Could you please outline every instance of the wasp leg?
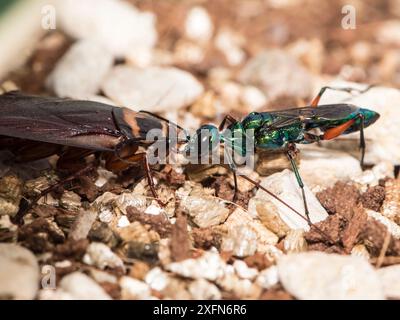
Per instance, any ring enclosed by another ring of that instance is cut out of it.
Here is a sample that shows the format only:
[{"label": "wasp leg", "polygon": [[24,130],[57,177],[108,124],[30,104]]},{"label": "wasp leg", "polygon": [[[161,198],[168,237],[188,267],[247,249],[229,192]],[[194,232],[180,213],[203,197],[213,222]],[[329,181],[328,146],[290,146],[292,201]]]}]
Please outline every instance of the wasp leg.
[{"label": "wasp leg", "polygon": [[228,160],[228,164],[231,171],[233,175],[234,183],[234,195],[232,201],[235,202],[237,198],[238,188],[237,173],[237,168],[235,163],[234,162],[233,158],[230,153],[233,150],[226,148],[224,150],[226,157]]},{"label": "wasp leg", "polygon": [[[337,245],[341,246],[341,244],[336,241],[329,235],[319,228],[319,227],[312,223],[308,215],[305,216],[298,211],[276,195],[264,187],[259,183],[249,177],[245,175],[240,176],[249,182],[259,189],[262,190],[275,199],[291,210],[297,215],[301,218],[306,221],[310,228],[314,228],[320,235],[324,237],[333,245]],[[229,162],[229,166],[233,173],[235,178],[237,169],[235,164],[230,154],[226,154]],[[237,187],[235,187],[235,192],[237,191]]]},{"label": "wasp leg", "polygon": [[332,128],[329,129],[325,131],[321,138],[323,140],[329,140],[333,139],[337,137],[347,130],[347,129],[353,125],[356,120],[356,118],[353,118],[342,124],[336,127]]},{"label": "wasp leg", "polygon": [[320,99],[327,89],[338,91],[341,91],[349,93],[355,92],[359,92],[360,94],[364,93],[369,90],[376,85],[373,84],[368,86],[364,89],[360,89],[348,87],[342,87],[344,88],[339,87],[335,87],[325,86],[321,88],[317,96],[312,100],[311,105],[313,107],[317,107],[319,103]]},{"label": "wasp leg", "polygon": [[238,122],[238,120],[237,120],[231,116],[230,115],[226,115],[222,121],[218,128],[220,132],[222,130],[223,130],[227,121],[231,122],[231,124],[234,124]]},{"label": "wasp leg", "polygon": [[360,120],[360,143],[359,147],[361,152],[360,166],[363,167],[364,163],[365,150],[366,148],[364,132],[364,118],[362,114],[358,114],[356,117],[336,127],[329,129],[321,136],[321,140],[330,140],[340,135],[353,125],[357,119],[358,117]]},{"label": "wasp leg", "polygon": [[311,220],[310,220],[308,207],[305,193],[304,184],[300,175],[295,159],[296,153],[298,152],[296,147],[293,143],[288,145],[287,155],[289,159],[294,173],[295,173],[296,179],[301,190],[305,212],[305,214],[309,223],[311,223]]},{"label": "wasp leg", "polygon": [[360,165],[363,170],[364,165],[364,161],[366,146],[364,132],[364,116],[360,114],[359,116],[360,120],[360,143],[359,147],[361,152]]}]

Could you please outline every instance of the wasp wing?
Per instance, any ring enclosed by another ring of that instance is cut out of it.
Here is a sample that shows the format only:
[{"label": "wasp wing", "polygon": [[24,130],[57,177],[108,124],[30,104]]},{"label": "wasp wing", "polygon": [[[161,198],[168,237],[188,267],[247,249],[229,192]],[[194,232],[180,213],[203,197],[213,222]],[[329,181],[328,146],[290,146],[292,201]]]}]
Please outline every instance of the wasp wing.
[{"label": "wasp wing", "polygon": [[276,119],[268,125],[268,129],[278,129],[296,124],[301,123],[307,124],[316,120],[339,120],[345,118],[351,114],[357,111],[358,107],[348,104],[334,104],[330,105],[323,105],[316,107],[308,107],[296,108],[267,112],[271,115]]},{"label": "wasp wing", "polygon": [[346,117],[352,113],[358,110],[358,107],[348,104],[332,104],[330,105],[321,105],[317,107],[309,107],[295,108],[284,110],[272,111],[271,114],[279,117],[288,118],[299,118],[307,120],[311,120],[317,118],[329,120],[338,120]]}]

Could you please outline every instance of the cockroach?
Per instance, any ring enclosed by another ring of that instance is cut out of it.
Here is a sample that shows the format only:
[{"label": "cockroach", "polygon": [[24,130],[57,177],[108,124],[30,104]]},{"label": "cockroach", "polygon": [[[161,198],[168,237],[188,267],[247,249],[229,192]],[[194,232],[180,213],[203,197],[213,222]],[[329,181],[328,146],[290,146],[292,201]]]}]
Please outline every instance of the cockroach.
[{"label": "cockroach", "polygon": [[[58,154],[57,169],[68,169],[77,164],[81,164],[83,158],[95,153],[100,153],[105,160],[105,168],[116,173],[120,173],[135,163],[142,164],[153,196],[159,201],[155,188],[146,152],[138,152],[139,147],[147,147],[155,142],[147,140],[147,133],[153,129],[159,129],[168,144],[169,129],[171,125],[183,131],[181,127],[161,117],[145,111],[136,112],[124,107],[117,107],[97,102],[73,100],[51,97],[35,96],[24,94],[18,91],[11,91],[0,96],[0,148],[10,150],[16,157],[16,162],[26,162],[46,158],[52,155]],[[86,168],[82,168],[61,182],[69,181],[86,172]],[[41,196],[56,188],[52,186],[43,192]]]}]

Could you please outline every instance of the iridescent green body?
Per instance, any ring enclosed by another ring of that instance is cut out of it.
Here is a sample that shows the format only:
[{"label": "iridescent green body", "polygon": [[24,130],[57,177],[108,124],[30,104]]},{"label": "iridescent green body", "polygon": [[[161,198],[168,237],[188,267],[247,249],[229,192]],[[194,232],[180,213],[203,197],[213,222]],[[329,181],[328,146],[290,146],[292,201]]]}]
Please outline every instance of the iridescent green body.
[{"label": "iridescent green body", "polygon": [[[283,148],[289,143],[296,143],[307,144],[313,142],[306,138],[310,130],[318,128],[322,134],[328,130],[344,124],[350,120],[354,119],[354,123],[342,133],[347,134],[354,132],[359,131],[361,126],[361,120],[364,124],[364,128],[369,126],[379,118],[379,114],[371,110],[357,107],[353,105],[345,104],[335,104],[333,105],[323,105],[316,107],[309,107],[289,109],[279,111],[263,112],[259,113],[255,112],[251,113],[241,121],[227,127],[224,134],[224,142],[231,142],[232,148],[237,152],[243,156],[246,154],[246,148],[242,138],[246,138],[246,133],[253,129],[254,135],[254,147],[261,149],[274,150]],[[226,134],[227,130],[229,130],[229,134]]]}]

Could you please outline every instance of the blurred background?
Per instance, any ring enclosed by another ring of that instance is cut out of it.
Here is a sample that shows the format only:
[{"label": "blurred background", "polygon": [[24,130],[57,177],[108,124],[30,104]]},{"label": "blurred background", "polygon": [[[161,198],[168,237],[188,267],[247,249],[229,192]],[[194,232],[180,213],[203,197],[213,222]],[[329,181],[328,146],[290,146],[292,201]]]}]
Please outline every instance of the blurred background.
[{"label": "blurred background", "polygon": [[7,89],[15,87],[30,93],[48,93],[67,97],[96,99],[134,108],[140,107],[159,112],[166,112],[174,118],[182,117],[182,111],[190,110],[193,119],[186,119],[191,128],[205,119],[215,119],[228,112],[239,115],[262,108],[273,108],[307,104],[320,86],[334,79],[338,79],[364,83],[377,83],[395,87],[400,87],[400,2],[395,0],[368,1],[268,0],[220,0],[216,1],[130,0],[31,0],[3,1],[0,6],[0,76]]}]

